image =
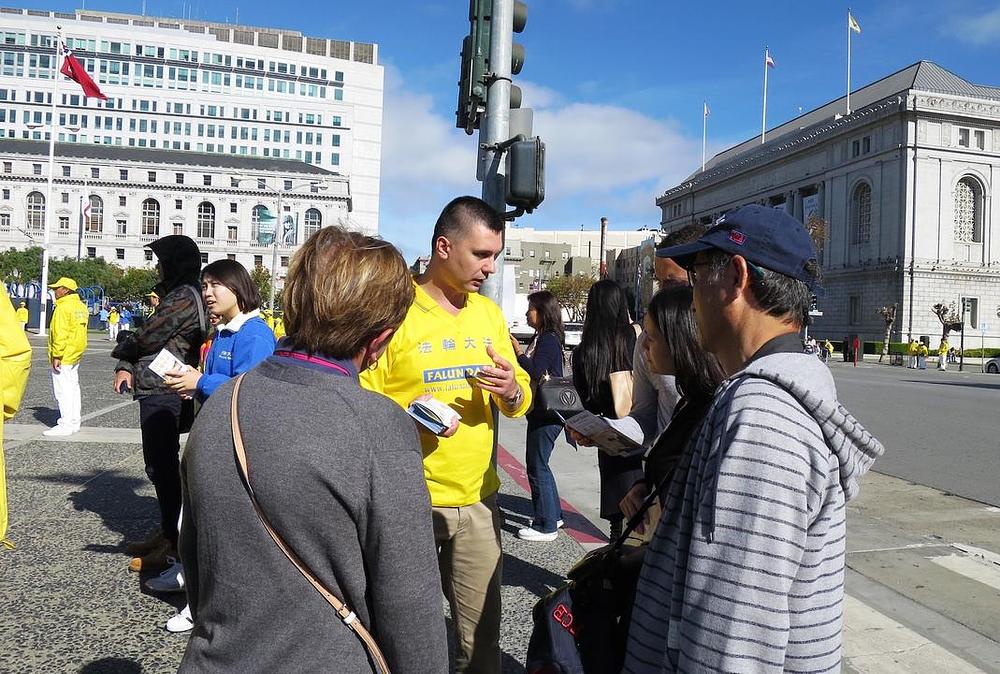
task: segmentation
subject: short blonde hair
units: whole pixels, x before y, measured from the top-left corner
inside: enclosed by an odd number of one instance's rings
[[[284,320],[287,336],[294,348],[342,359],[353,358],[376,336],[385,329],[398,329],[415,297],[412,278],[400,252],[389,242],[333,226],[323,228],[314,233],[292,257],[283,294]]]

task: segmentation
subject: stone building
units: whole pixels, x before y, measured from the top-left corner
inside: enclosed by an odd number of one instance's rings
[[[766,132],[764,144],[758,136],[716,155],[705,167],[655,200],[666,232],[692,222],[710,223],[721,214],[750,202],[781,208],[802,221],[822,222],[825,226],[819,250],[827,291],[818,304],[823,316],[816,319],[813,334],[835,338],[858,333],[863,339],[882,340],[883,324],[875,312],[881,305],[898,304],[893,341],[926,336],[935,347],[942,329],[930,306],[940,302],[966,308],[967,337],[979,346],[980,327],[986,324],[986,346],[1000,346],[1000,201],[992,198],[1000,184],[1000,87],[975,85],[931,62],[921,61],[851,93],[851,111],[842,97]]]

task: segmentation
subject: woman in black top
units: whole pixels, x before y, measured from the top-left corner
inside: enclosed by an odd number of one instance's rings
[[[588,295],[586,313],[580,345],[574,350],[572,364],[574,385],[581,398],[584,408],[595,414],[617,419],[610,381],[611,372],[632,371],[632,359],[636,335],[630,321],[625,293],[613,280],[602,280],[593,285]],[[613,456],[599,450],[598,459],[601,489],[600,517],[611,522],[610,532],[613,540],[621,532],[623,515],[618,504],[625,494],[642,475],[642,456]]]
[[[724,378],[724,374],[715,357],[700,346],[698,329],[692,310],[692,288],[685,286],[675,286],[660,291],[652,298],[644,320],[645,339],[643,346],[651,372],[660,375],[674,375],[680,397],[670,422],[646,454],[645,475],[622,500],[621,507],[626,516],[631,516],[639,507],[651,488],[657,486],[672,472],[688,442],[703,419],[719,384]],[[639,534],[645,530],[645,522],[636,527]],[[662,504],[664,493],[661,489],[660,498]]]
[[[519,529],[518,537],[530,541],[551,541],[557,537],[557,529],[562,523],[562,515],[557,487],[549,463],[549,458],[562,426],[547,419],[541,411],[532,409],[527,413],[526,468],[531,493],[534,516],[530,527]],[[520,365],[531,375],[532,386],[537,386],[545,376],[563,377],[563,354],[564,332],[560,306],[551,292],[539,291],[528,295],[527,323],[536,333],[526,352],[522,352],[520,344],[511,336],[511,340]]]

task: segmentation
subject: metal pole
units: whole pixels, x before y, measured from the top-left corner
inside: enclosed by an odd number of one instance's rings
[[[606,254],[606,243],[607,221],[607,217],[601,217],[600,222],[599,269],[599,279],[603,279],[607,277]]]
[[[962,327],[960,337],[960,348],[959,371],[963,371],[964,365],[964,335],[966,324],[966,312],[967,308],[966,299],[962,297]],[[947,353],[945,357],[947,360]]]
[[[268,305],[273,313],[275,309],[274,305],[276,289],[278,252],[277,248],[278,244],[279,229],[283,226],[282,219],[282,201],[283,191],[277,191],[277,218],[274,229],[274,237],[272,243],[271,285],[270,283],[269,305]]]
[[[45,205],[42,261],[41,282],[40,297],[41,295],[38,336],[46,336],[48,291],[49,255],[50,234],[52,214],[54,210],[52,202],[54,171],[54,162],[57,120],[57,107],[60,78],[61,36],[61,26],[57,26],[57,33],[54,46],[53,77],[50,129],[47,191]]]
[[[79,201],[79,219],[78,236],[77,261],[81,261],[82,251],[82,245],[84,225],[84,200],[90,200],[87,194],[88,188],[88,179],[85,171],[84,180],[84,185],[83,194]]]
[[[763,88],[762,122],[761,141],[763,145],[765,141],[766,127],[767,93],[768,66],[767,61],[769,54],[767,46],[765,49],[764,71]]]
[[[847,116],[851,114],[850,96],[851,90],[851,35],[852,31],[850,25],[851,11],[849,7],[849,19],[847,32],[848,34],[847,82],[846,105],[846,110]]]
[[[483,158],[486,169],[483,173],[482,199],[500,213],[506,212],[504,181],[503,153],[496,149],[497,144],[509,139],[512,42],[513,32],[513,0],[492,0],[490,51],[491,80],[488,85],[487,108],[480,130],[480,144],[485,147]],[[481,285],[480,292],[501,306],[505,258],[505,234],[496,263],[496,271]]]

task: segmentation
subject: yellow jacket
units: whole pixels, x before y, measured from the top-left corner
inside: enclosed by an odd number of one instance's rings
[[[29,319],[29,313],[27,307],[20,307],[15,311],[16,317],[16,321],[22,323],[27,323]]]
[[[285,336],[285,329],[284,324],[282,318],[277,318],[273,320],[272,330],[276,338],[279,339]]]
[[[113,325],[118,324],[120,319],[120,314],[114,309],[109,312],[108,319],[108,323]]]
[[[27,382],[31,364],[31,348],[24,332],[19,325],[5,287],[0,283],[0,403],[2,403],[3,413],[0,423],[0,546],[13,547],[5,538],[8,524],[4,454],[3,449],[3,421],[12,418],[19,408]]]
[[[921,342],[918,346],[918,355],[925,357],[929,354],[929,350],[927,346]]]
[[[449,438],[438,437],[421,429],[419,433],[423,454],[424,473],[433,506],[456,507],[474,504],[497,492],[500,484],[493,460],[494,424],[492,395],[471,385],[468,377],[484,366],[494,366],[487,352],[488,344],[513,367],[523,398],[517,410],[501,410],[507,417],[523,416],[531,404],[530,377],[518,364],[512,348],[505,318],[495,303],[479,294],[469,294],[465,308],[455,317],[443,309],[417,284],[416,297],[405,318],[376,367],[361,372],[361,385],[387,396],[404,408],[421,395],[429,394],[461,414],[462,418],[457,432]]]
[[[49,331],[48,352],[50,361],[54,358],[60,358],[64,364],[69,365],[77,363],[81,360],[87,345],[87,325],[89,318],[87,308],[77,293],[71,292],[56,300]]]
[[[914,356],[918,355],[919,351],[919,343],[915,340],[910,342],[909,347],[909,355]]]
[[[946,340],[942,340],[939,346],[938,352],[939,356],[943,356],[947,355],[950,347]]]

